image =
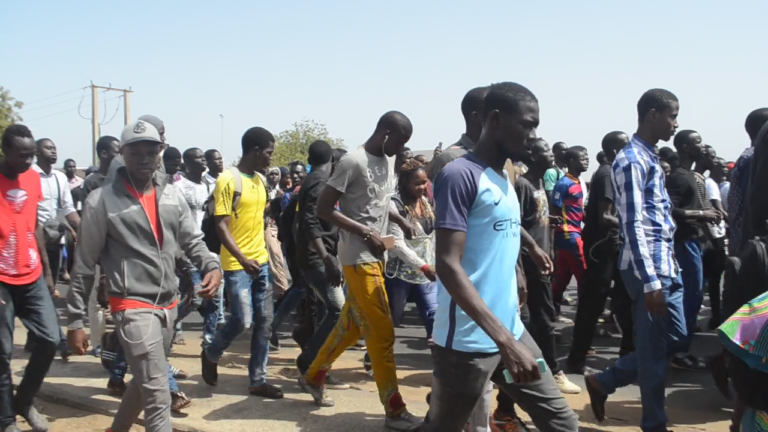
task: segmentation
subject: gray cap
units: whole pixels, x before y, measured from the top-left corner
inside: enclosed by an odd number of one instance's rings
[[[149,123],[155,127],[161,136],[165,134],[165,129],[163,121],[157,117],[152,115],[142,115],[137,119]]]
[[[151,123],[140,120],[126,125],[121,134],[120,147],[134,143],[141,142],[149,142],[161,145],[162,143],[159,132]]]

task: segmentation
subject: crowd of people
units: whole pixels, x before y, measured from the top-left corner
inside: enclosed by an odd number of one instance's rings
[[[334,363],[351,346],[366,350],[362,367],[374,378],[389,430],[438,432],[528,430],[515,409],[523,409],[540,431],[577,431],[579,420],[562,395],[583,392],[565,373],[583,374],[594,415],[599,422],[606,418],[606,400],[620,387],[637,383],[641,394],[643,431],[666,431],[665,378],[667,367],[711,372],[722,392],[736,391],[735,427],[753,431],[765,417],[766,403],[754,390],[766,381],[765,290],[729,283],[727,266],[762,244],[753,237],[768,234],[762,207],[750,203],[768,135],[768,108],[755,110],[747,117],[746,130],[753,144],[736,162],[727,162],[693,130],[677,131],[680,103],[672,92],[652,88],[637,103],[638,129],[633,135],[614,130],[603,137],[596,173],[586,182],[590,159],[587,148],[538,138],[539,104],[532,91],[510,82],[471,89],[460,103],[466,131],[452,146],[436,148],[431,161],[406,147],[414,129],[407,115],[393,110],[382,115],[368,140],[347,152],[318,139],[308,147],[307,158],[284,167],[272,167],[275,137],[263,127],[249,128],[242,137],[239,162],[227,168],[219,151],[188,148],[183,151],[165,144],[165,124],[149,114],[126,126],[120,137],[102,136],[96,146],[99,163],[80,178],[72,158],[58,171],[56,144],[49,138],[35,140],[27,126],[13,124],[3,133],[0,169],[0,304],[0,432],[15,432],[18,414],[36,431],[48,431],[46,419],[34,408],[34,399],[58,350],[62,358],[89,353],[99,357],[109,374],[108,391],[122,400],[110,431],[128,431],[143,410],[146,431],[171,432],[171,412],[180,412],[193,403],[175,383],[188,373],[171,365],[173,345],[186,344],[180,321],[197,311],[203,320],[201,364],[203,382],[216,387],[220,359],[238,337],[251,328],[248,392],[253,396],[283,399],[283,389],[266,381],[269,354],[281,348],[277,330],[294,312],[299,385],[321,407],[335,405],[328,389],[350,388],[330,374]],[[398,387],[394,345],[407,302],[415,302],[433,357],[433,379],[426,419],[410,414]],[[601,372],[587,366],[594,339],[609,332],[599,322],[614,322],[622,337],[616,364]],[[712,313],[707,328],[720,331],[724,349],[704,360],[689,353],[707,291]],[[10,365],[15,317],[28,329],[29,364],[14,396]],[[67,334],[63,334],[53,302],[57,282],[67,282]],[[574,325],[569,354],[562,365],[556,353],[557,323]],[[575,323],[561,313],[562,306],[576,304]],[[575,277],[578,298],[564,295]],[[492,409],[492,385],[498,386],[497,407]]]

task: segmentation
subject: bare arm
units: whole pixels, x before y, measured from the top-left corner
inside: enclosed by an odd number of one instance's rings
[[[329,222],[342,229],[359,237],[364,238],[369,235],[371,229],[349,218],[342,213],[335,210],[335,205],[344,194],[332,187],[325,187],[319,198],[317,206],[317,213],[319,217]]]
[[[612,228],[619,229],[619,222],[617,217],[613,215],[613,203],[611,200],[602,198],[599,202],[598,205],[599,221],[602,228]]]

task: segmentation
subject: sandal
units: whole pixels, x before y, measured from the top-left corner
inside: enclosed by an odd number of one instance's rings
[[[183,392],[179,391],[177,392],[172,392],[172,398],[171,411],[174,413],[181,413],[181,410],[186,408],[190,406],[192,402]]]
[[[257,387],[249,387],[249,392],[251,395],[258,396],[270,399],[281,399],[284,397],[283,393],[280,388],[279,388],[267,383],[265,383]]]

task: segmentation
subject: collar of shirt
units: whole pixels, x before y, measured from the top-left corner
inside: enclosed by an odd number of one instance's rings
[[[579,178],[578,178],[574,176],[569,173],[567,173],[564,175],[571,179],[574,183],[579,184],[581,183]]]
[[[456,143],[460,146],[469,152],[473,152],[474,151],[476,147],[476,143],[471,140],[466,134],[462,134],[460,140]]]
[[[658,163],[658,158],[655,147],[649,144],[643,140],[636,134],[634,134],[630,142],[630,145],[644,152],[649,157],[654,161]]]

